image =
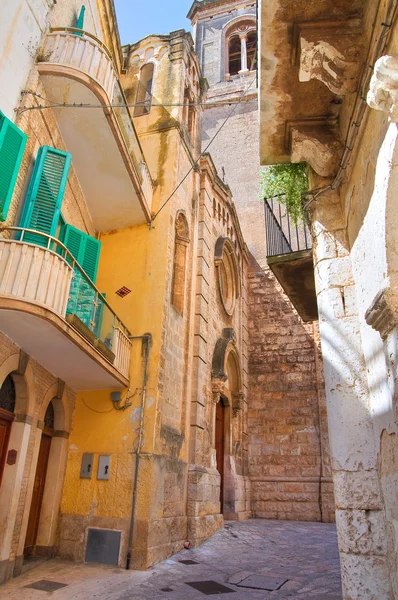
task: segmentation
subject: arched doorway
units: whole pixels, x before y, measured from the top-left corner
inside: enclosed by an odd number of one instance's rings
[[[11,426],[14,419],[15,403],[15,387],[11,375],[8,375],[5,379],[0,389],[0,486],[1,483],[7,456],[9,439],[10,438]]]
[[[44,419],[44,426],[40,444],[32,498],[25,541],[24,556],[30,556],[34,554],[35,550],[41,510],[45,485],[52,438],[54,431],[54,408],[51,400],[47,408]]]
[[[225,413],[225,399],[221,396],[219,401],[216,405],[216,420],[215,435],[216,457],[216,467],[220,475],[220,511],[222,515],[224,511],[224,476],[225,444],[225,426],[226,422]]]

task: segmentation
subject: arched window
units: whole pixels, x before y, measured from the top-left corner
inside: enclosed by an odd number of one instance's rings
[[[255,70],[257,65],[257,37],[255,21],[249,18],[245,18],[237,22],[234,20],[225,28],[225,40],[226,56],[225,71],[228,76],[233,76]]]
[[[145,115],[149,113],[151,108],[152,98],[153,77],[154,71],[154,63],[148,63],[142,67],[140,73],[140,77],[137,92],[136,101],[136,105],[134,113],[134,116],[140,116]]]
[[[15,407],[15,398],[16,396],[14,383],[10,374],[5,379],[0,389],[0,409],[4,410],[11,413],[14,413]]]
[[[186,263],[187,261],[187,250],[189,242],[189,233],[187,221],[183,213],[178,213],[175,224],[175,238],[174,261],[173,271],[172,292],[172,296],[171,298],[172,304],[179,314],[183,314],[185,295]]]
[[[235,35],[230,39],[229,44],[229,74],[234,75],[238,74],[242,67],[242,57],[241,40],[239,35]]]

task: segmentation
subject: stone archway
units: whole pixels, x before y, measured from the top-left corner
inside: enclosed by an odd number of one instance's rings
[[[15,392],[14,418],[12,423],[8,441],[7,458],[0,487],[0,583],[6,581],[14,571],[14,562],[10,562],[9,558],[14,536],[19,534],[21,526],[18,510],[21,495],[24,491],[24,476],[31,460],[32,448],[29,444],[31,438],[35,399],[35,387],[33,371],[29,363],[29,357],[21,351],[8,357],[0,367],[0,386],[8,378],[12,379]],[[22,564],[22,557],[17,557],[15,561]]]
[[[222,478],[220,493],[223,505],[221,511],[227,519],[237,519],[236,500],[236,476],[235,463],[233,455],[233,421],[241,409],[243,397],[242,380],[239,357],[236,347],[233,329],[227,328],[223,330],[222,337],[217,341],[213,355],[212,366],[213,419],[213,446],[216,450],[216,455],[223,458],[223,465],[218,469]],[[221,442],[224,448],[218,447]]]
[[[40,504],[40,508],[34,541],[33,554],[41,556],[52,556],[54,552],[56,539],[56,533],[63,481],[66,467],[68,438],[69,438],[71,416],[63,382],[59,381],[51,386],[44,398],[41,407],[37,424],[39,438],[38,443],[39,449],[34,468],[35,474],[37,467],[44,440],[48,445],[47,451],[48,455],[46,463],[46,476]],[[50,411],[52,415],[52,424],[46,422]],[[33,495],[28,504],[30,513]],[[27,543],[25,537],[23,547]]]

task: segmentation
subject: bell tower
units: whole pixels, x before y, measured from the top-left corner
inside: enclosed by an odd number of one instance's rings
[[[260,196],[259,171],[260,172],[257,73],[257,27],[256,4],[253,0],[195,0],[188,14],[192,24],[195,49],[204,77],[208,83],[207,101],[202,120],[202,133],[203,147],[207,146],[222,124],[227,122],[212,143],[209,149],[218,171],[231,189],[245,240],[251,252],[262,268],[266,268],[266,249],[264,209]]]

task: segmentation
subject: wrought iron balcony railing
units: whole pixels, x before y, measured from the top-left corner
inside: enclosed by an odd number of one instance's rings
[[[267,255],[269,257],[288,254],[305,250],[310,250],[312,247],[312,240],[310,231],[308,225],[303,221],[298,221],[296,225],[284,207],[278,200],[278,195],[273,198],[264,199],[266,227]]]

